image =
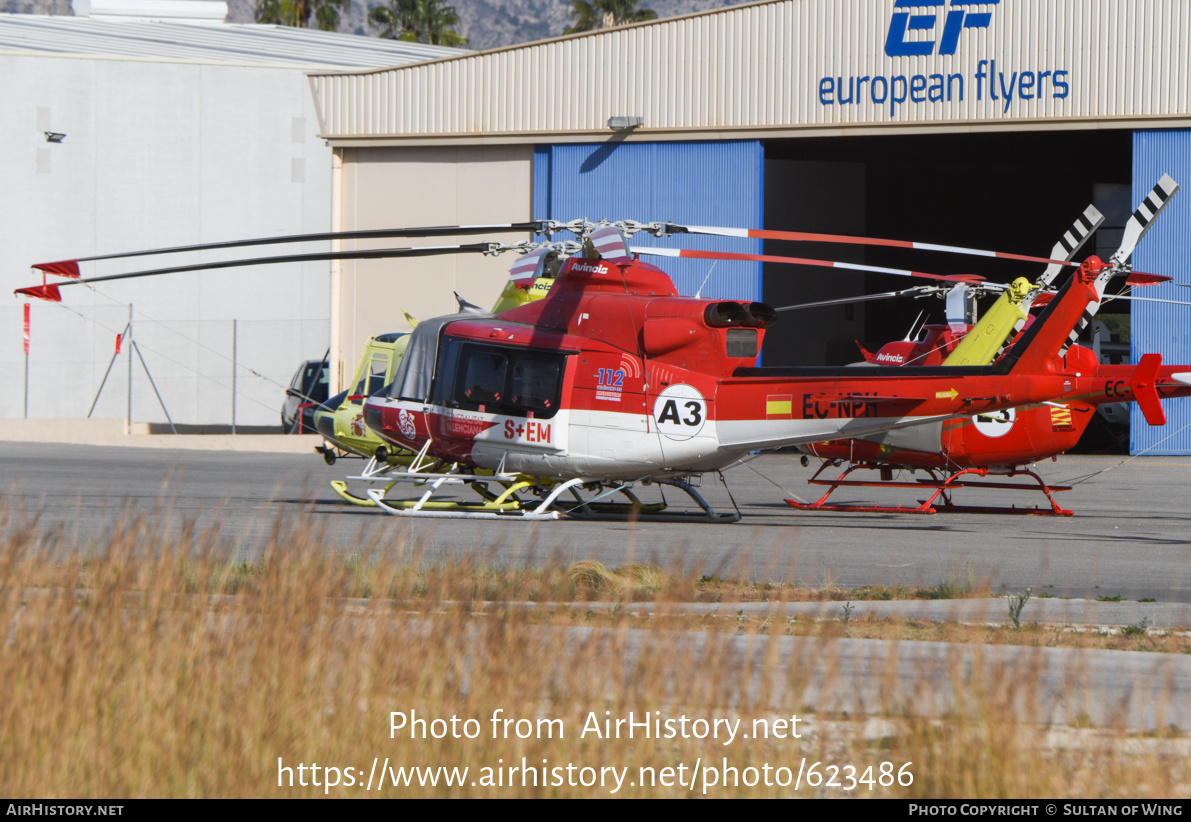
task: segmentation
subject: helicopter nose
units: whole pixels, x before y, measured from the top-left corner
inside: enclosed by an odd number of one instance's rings
[[[320,409],[316,409],[314,415],[314,424],[317,431],[325,437],[334,438],[334,421],[332,413]]]

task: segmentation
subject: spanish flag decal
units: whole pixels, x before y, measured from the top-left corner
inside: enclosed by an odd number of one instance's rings
[[[768,395],[766,403],[766,419],[783,418],[787,419],[792,417],[792,395]]]

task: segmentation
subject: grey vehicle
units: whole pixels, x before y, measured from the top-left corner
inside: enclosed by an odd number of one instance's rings
[[[328,400],[329,372],[326,358],[322,360],[310,360],[301,364],[291,380],[281,412],[281,424],[283,433],[314,433],[313,411],[315,406]]]

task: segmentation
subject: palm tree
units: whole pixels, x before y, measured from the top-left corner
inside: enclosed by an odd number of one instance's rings
[[[315,18],[317,28],[324,31],[337,31],[341,13],[349,6],[350,0],[257,0],[254,18],[257,23],[299,27],[308,27],[311,16]]]
[[[569,34],[607,28],[656,19],[658,14],[651,9],[638,7],[638,0],[571,0],[571,16],[572,25],[562,33]]]
[[[373,7],[369,12],[368,23],[378,30],[380,37],[384,38],[448,46],[466,46],[467,38],[457,33],[454,28],[459,24],[459,18],[453,6],[443,5],[442,0],[388,0],[386,5]]]

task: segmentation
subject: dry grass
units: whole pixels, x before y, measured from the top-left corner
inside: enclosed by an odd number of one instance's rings
[[[320,554],[318,533],[275,525],[269,549],[261,560],[228,562],[219,533],[160,533],[146,520],[132,519],[86,556],[60,553],[54,538],[0,510],[0,622],[6,632],[0,656],[0,794],[15,797],[301,796],[325,794],[328,765],[337,768],[332,796],[363,796],[372,769],[418,766],[469,768],[463,787],[386,785],[377,796],[606,796],[598,768],[627,768],[618,796],[685,796],[694,764],[734,767],[742,783],[756,776],[761,784],[711,787],[715,796],[792,796],[794,788],[764,784],[766,764],[773,782],[805,769],[798,795],[928,797],[1153,797],[1185,795],[1191,785],[1188,739],[1138,739],[1112,727],[1065,731],[1022,720],[1037,697],[1034,668],[961,671],[940,675],[952,706],[919,715],[894,693],[891,672],[874,669],[863,711],[832,709],[833,670],[843,638],[936,630],[908,623],[782,621],[662,616],[647,620],[580,604],[557,610],[468,605],[485,600],[689,602],[723,586],[641,565],[611,571],[593,563],[509,572],[465,564],[424,566],[415,557],[368,550],[346,560]],[[740,719],[745,733],[755,720],[801,719],[801,739],[606,739],[580,732],[591,719],[626,717]],[[391,734],[391,711],[427,720],[476,719],[477,738],[410,738],[408,727]],[[817,773],[831,778],[830,765],[873,769],[855,789],[808,785],[809,767],[818,761]],[[781,600],[798,586],[727,583]],[[922,638],[988,643],[988,628],[966,633]],[[495,735],[491,717],[528,721]],[[540,784],[521,786],[525,774],[506,770],[526,762]],[[912,784],[898,786],[895,773],[907,762]],[[893,785],[881,785],[884,762],[890,763]],[[657,784],[638,784],[651,767]],[[567,784],[596,775],[596,785]]]

